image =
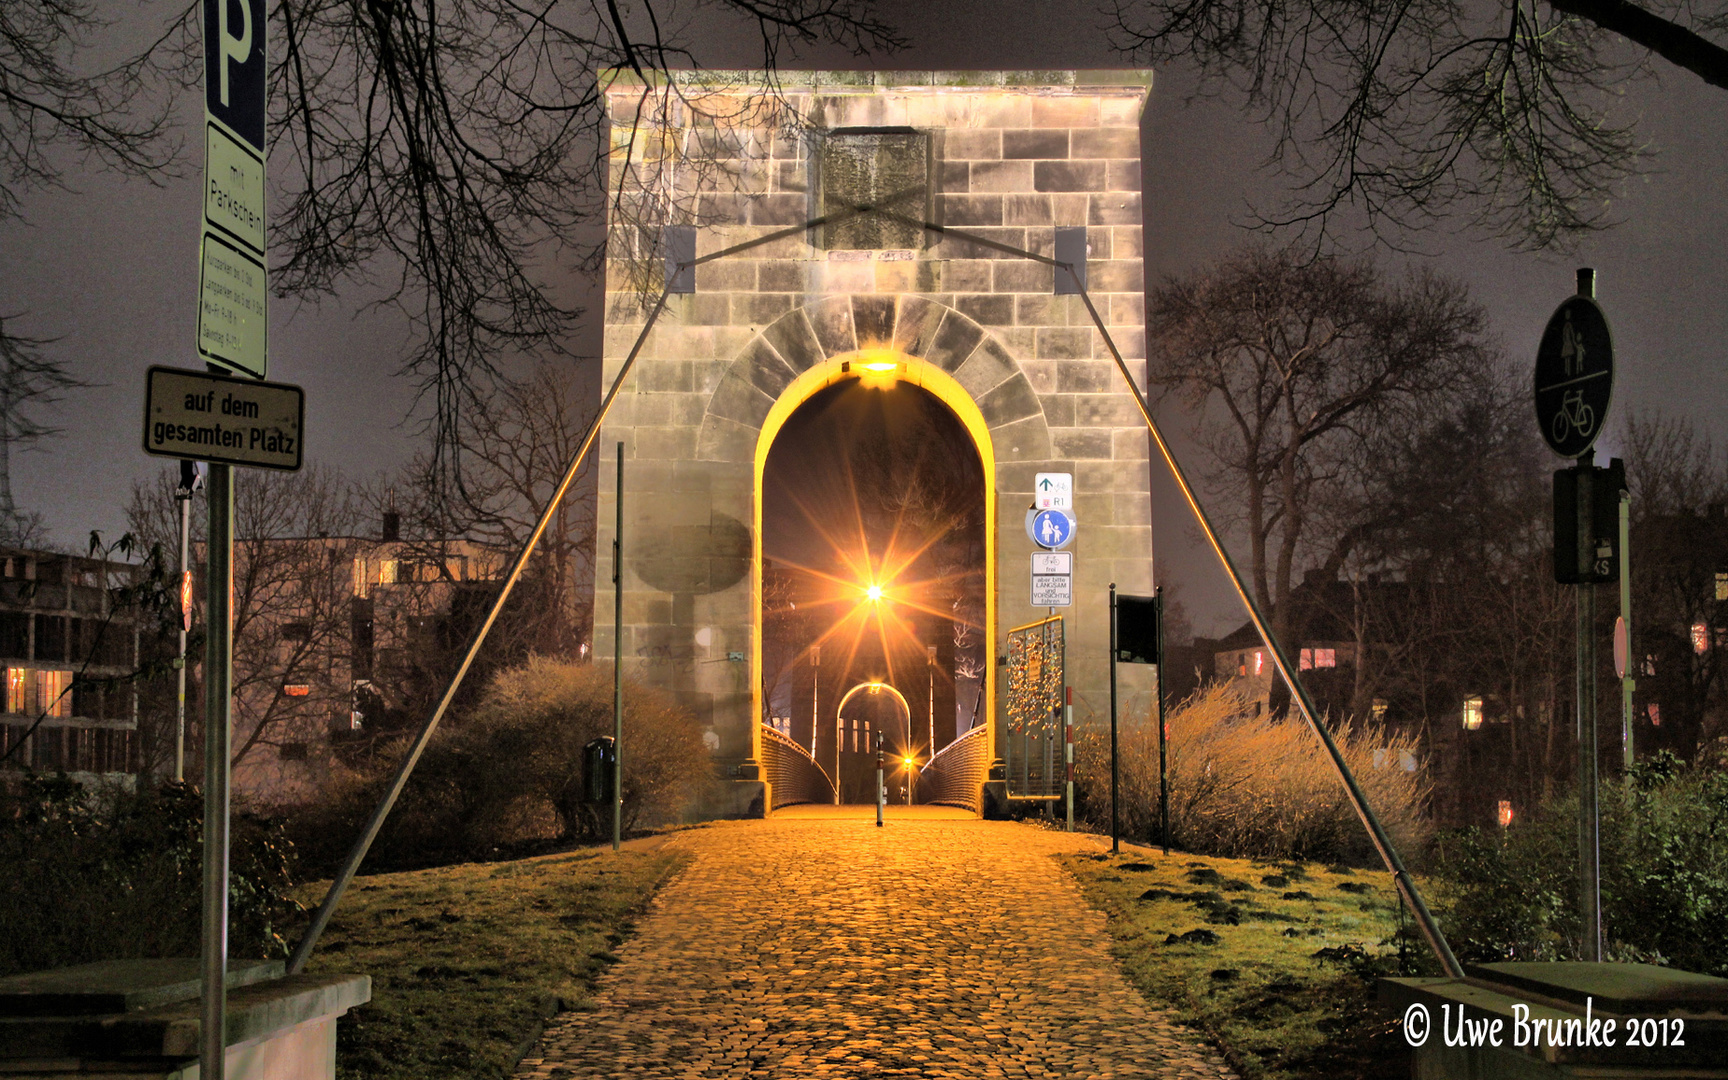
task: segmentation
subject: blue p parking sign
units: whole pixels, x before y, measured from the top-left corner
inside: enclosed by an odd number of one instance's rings
[[[1056,550],[1067,546],[1073,538],[1075,527],[1075,520],[1067,513],[1060,510],[1045,510],[1035,513],[1029,524],[1029,533],[1034,542],[1047,549]]]

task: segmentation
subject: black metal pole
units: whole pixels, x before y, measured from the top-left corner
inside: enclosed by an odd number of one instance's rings
[[[1162,601],[1162,586],[1155,588],[1156,641],[1158,664],[1156,672],[1156,720],[1158,728],[1159,768],[1159,812],[1161,845],[1164,856],[1169,854],[1167,747],[1165,716],[1164,676],[1166,672],[1166,662],[1164,628],[1164,611]]]
[[[1112,853],[1118,853],[1120,846],[1119,805],[1118,721],[1117,682],[1117,616],[1116,585],[1112,581],[1109,586],[1109,689],[1110,693],[1111,831]]]
[[[622,756],[623,712],[622,675],[622,590],[623,584],[622,561],[622,534],[624,519],[622,506],[624,473],[624,442],[616,443],[615,532],[613,548],[614,616],[614,711],[612,847],[615,853],[621,848],[622,818]]]
[[[205,683],[203,860],[200,1075],[208,1080],[222,1080],[225,1074],[229,874],[229,799],[232,690],[233,500],[233,465],[214,463],[210,463],[207,493],[207,629],[204,678]]]

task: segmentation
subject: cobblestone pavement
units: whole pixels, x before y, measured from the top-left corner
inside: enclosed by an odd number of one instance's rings
[[[888,826],[877,830],[867,808],[717,825],[679,834],[670,842],[693,853],[693,863],[662,890],[601,987],[594,1010],[560,1015],[519,1067],[518,1078],[633,1077],[1222,1078],[1234,1074],[1193,1032],[1145,1004],[1108,954],[1105,924],[1049,853],[1098,847],[1098,840],[1019,825],[890,808]]]

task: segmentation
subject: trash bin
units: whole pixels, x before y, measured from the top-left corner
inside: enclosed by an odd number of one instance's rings
[[[584,788],[586,800],[594,804],[610,804],[614,799],[614,780],[617,758],[614,740],[611,736],[602,736],[586,744],[584,751]]]

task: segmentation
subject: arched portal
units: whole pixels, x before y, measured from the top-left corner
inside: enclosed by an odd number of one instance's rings
[[[760,570],[753,605],[753,712],[809,752],[847,795],[857,795],[845,763],[856,765],[861,733],[836,723],[838,701],[857,686],[899,684],[908,716],[891,731],[887,751],[925,761],[974,727],[992,731],[996,608],[996,454],[986,418],[955,378],[900,351],[877,348],[838,354],[807,370],[780,394],[762,425],[754,457],[754,563]]]

